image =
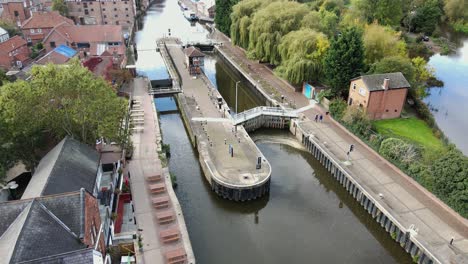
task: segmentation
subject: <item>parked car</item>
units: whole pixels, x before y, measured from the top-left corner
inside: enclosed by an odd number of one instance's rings
[[[428,36],[424,36],[423,35],[422,40],[426,42],[430,40]]]

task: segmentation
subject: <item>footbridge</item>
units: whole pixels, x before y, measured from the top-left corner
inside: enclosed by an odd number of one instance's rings
[[[287,128],[291,119],[298,117],[298,113],[294,110],[289,108],[269,107],[263,106],[259,106],[234,115],[233,120],[234,125],[243,125],[246,130],[249,131],[255,130],[262,127],[277,128]]]

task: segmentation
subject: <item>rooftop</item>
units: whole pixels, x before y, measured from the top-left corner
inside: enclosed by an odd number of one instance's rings
[[[1,27],[0,28],[0,35],[3,35],[8,33],[6,30]]]
[[[389,80],[389,89],[409,88],[411,86],[401,72],[395,72],[393,73],[376,74],[370,75],[365,75],[358,77],[352,80],[360,79],[359,78],[365,83],[365,84],[369,91],[373,91],[384,90],[382,86],[384,82],[384,79],[388,78]]]
[[[35,62],[38,64],[45,64],[49,63],[58,64],[64,64],[78,53],[77,51],[65,45],[60,45],[45,55],[37,61]]]
[[[196,48],[192,46],[187,48],[184,51],[186,55],[186,56],[191,57],[204,57],[205,55],[205,54],[201,52],[201,51]]]
[[[79,239],[83,237],[84,223],[84,213],[83,209],[86,201],[85,196],[90,194],[82,190],[76,192],[24,200],[17,200],[0,204],[0,250],[2,257],[2,261],[6,260],[6,263],[19,263],[82,249],[86,248],[86,245]]]
[[[42,158],[31,180],[21,199],[26,199],[41,196],[75,191],[84,188],[92,194],[95,186],[100,157],[98,152],[91,147],[69,137],[66,137]]]
[[[21,26],[23,30],[24,29],[50,28],[52,28],[59,24],[63,22],[66,22],[67,24],[74,25],[73,21],[71,19],[61,16],[58,12],[54,11],[50,11],[52,12],[33,12],[31,17],[23,22]]]
[[[22,46],[27,45],[27,43],[24,39],[19,36],[14,36],[4,42],[0,43],[0,51],[4,53],[8,53]]]

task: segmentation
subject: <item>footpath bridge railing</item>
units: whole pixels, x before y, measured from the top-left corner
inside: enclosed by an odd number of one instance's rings
[[[273,107],[259,106],[261,107],[256,107],[237,114],[233,115],[234,124],[237,125],[253,119],[262,116],[272,116],[279,117],[296,118],[298,117],[298,113],[292,109],[288,108],[282,109],[284,108]]]

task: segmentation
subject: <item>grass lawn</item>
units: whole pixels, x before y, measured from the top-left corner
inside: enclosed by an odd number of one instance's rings
[[[443,148],[443,144],[439,138],[435,137],[431,129],[424,121],[414,117],[410,118],[403,118],[391,119],[375,121],[373,123],[378,133],[388,136],[393,136],[405,138],[415,142],[429,149],[436,149]]]

